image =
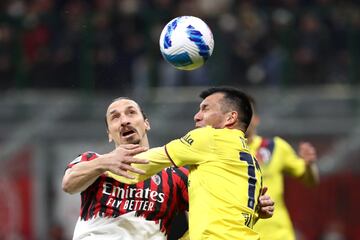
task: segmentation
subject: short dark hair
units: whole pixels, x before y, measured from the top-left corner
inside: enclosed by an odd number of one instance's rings
[[[139,107],[141,113],[145,121],[146,120],[148,119],[147,116],[143,110],[139,103],[138,103],[134,100],[128,97],[118,97],[114,99],[110,102],[110,104],[109,105],[117,101],[125,99],[127,100],[131,100],[135,102],[136,102]],[[108,131],[108,128],[107,117],[105,113],[105,122],[106,128]]]
[[[257,102],[253,96],[249,95],[248,96],[249,100],[251,104],[253,111],[253,116],[257,111]]]
[[[242,91],[233,87],[223,86],[221,87],[212,87],[201,92],[199,96],[203,99],[207,97],[216,93],[223,93],[226,106],[227,107],[233,107],[239,114],[239,118],[238,116],[239,121],[243,124],[244,130],[245,131],[246,131],[251,121],[253,113],[253,110],[252,105],[250,99],[248,95]]]

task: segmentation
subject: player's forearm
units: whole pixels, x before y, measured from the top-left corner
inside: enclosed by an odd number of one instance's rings
[[[311,163],[307,164],[305,173],[302,177],[302,181],[308,186],[313,186],[317,185],[320,181],[319,171],[317,166],[316,163]]]
[[[62,187],[63,191],[68,192],[66,193],[72,194],[84,191],[87,188],[104,172],[104,170],[99,164],[98,165],[96,160],[88,162],[82,162],[77,164],[70,169],[67,170],[64,177],[63,176]]]

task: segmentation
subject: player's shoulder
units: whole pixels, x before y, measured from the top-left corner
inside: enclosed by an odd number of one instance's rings
[[[83,153],[78,156],[82,158],[80,159],[84,161],[89,161],[94,159],[98,157],[99,155],[99,154],[93,151],[87,151]]]
[[[67,168],[70,168],[78,163],[83,162],[90,161],[98,157],[100,155],[97,153],[92,151],[88,151],[81,154],[80,154],[68,164]]]
[[[210,126],[206,126],[206,127],[197,128],[192,130],[188,132],[182,137],[180,138],[181,142],[185,142],[189,145],[193,145],[193,143],[196,143],[196,145],[202,145],[209,141],[214,134],[213,130],[214,131],[215,129]]]

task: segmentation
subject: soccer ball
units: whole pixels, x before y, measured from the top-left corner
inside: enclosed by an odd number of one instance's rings
[[[192,16],[181,16],[170,21],[163,29],[159,39],[160,50],[164,59],[177,69],[184,70],[193,70],[202,66],[212,54],[214,46],[214,41],[212,32],[205,22],[199,18]]]

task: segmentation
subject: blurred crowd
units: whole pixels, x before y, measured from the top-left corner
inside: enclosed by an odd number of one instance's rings
[[[140,86],[223,84],[230,84],[284,86],[333,83],[352,84],[360,82],[360,3],[354,0],[200,0],[0,0],[0,89],[17,88],[70,88],[103,89],[126,88]],[[160,54],[158,42],[161,30],[168,21],[180,15],[190,15],[197,16],[205,20],[213,31],[215,42],[214,54],[204,68],[190,73],[172,70],[169,65],[164,63]]]

